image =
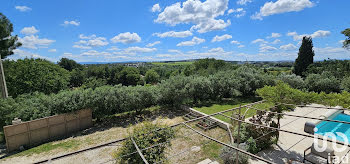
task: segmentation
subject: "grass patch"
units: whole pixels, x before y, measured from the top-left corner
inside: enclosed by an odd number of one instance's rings
[[[29,156],[34,154],[38,154],[51,151],[56,149],[60,149],[67,150],[78,148],[78,147],[81,143],[79,141],[75,140],[71,140],[67,141],[58,143],[52,142],[44,144],[41,145],[24,151],[17,154],[14,156]]]
[[[208,158],[212,160],[221,159],[220,156],[221,151],[222,147],[223,146],[215,142],[212,142],[208,144],[203,146],[202,148],[206,158]]]
[[[202,107],[195,107],[194,109],[207,114],[211,114],[215,113],[234,108],[248,104],[258,101],[257,99],[253,98],[239,98],[237,99],[227,100],[223,102]],[[245,114],[245,118],[247,118],[251,117],[256,114],[256,110],[253,109],[241,108],[241,114]],[[273,104],[265,102],[260,104],[254,105],[254,107],[260,109],[264,109],[269,108],[273,106]],[[231,120],[225,117],[220,115],[217,115],[213,117],[229,123],[231,122]],[[236,111],[231,111],[224,114],[230,116],[235,113],[235,114],[238,113],[238,110],[234,110]]]

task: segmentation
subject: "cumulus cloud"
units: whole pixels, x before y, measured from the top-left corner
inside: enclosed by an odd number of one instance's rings
[[[271,46],[265,45],[260,46],[260,50],[259,48],[260,52],[268,52],[277,50],[277,48]]]
[[[239,45],[241,43],[239,41],[233,40],[232,39],[231,44],[235,44]]]
[[[39,30],[38,30],[33,26],[29,27],[24,27],[20,32],[23,34],[27,35],[31,35],[35,34],[39,32]]]
[[[124,52],[129,53],[144,53],[153,52],[157,50],[156,48],[149,48],[139,47],[135,46],[137,47],[129,47],[125,49],[124,48]]]
[[[280,46],[280,49],[283,50],[294,50],[298,48],[293,44],[290,43],[290,44]]]
[[[270,43],[273,44],[277,44],[281,42],[281,40],[277,39],[276,39],[272,42]]]
[[[162,43],[160,41],[156,41],[152,43],[149,43],[145,46],[148,47],[152,47],[156,45]]]
[[[232,39],[231,44],[235,44],[239,46],[236,47],[241,48],[246,47],[239,42],[240,41],[233,40]]]
[[[49,49],[48,52],[57,52],[57,50],[55,49]]]
[[[237,3],[237,4],[242,5],[247,5],[245,4],[250,3],[253,1],[251,0],[238,0]]]
[[[183,38],[186,37],[191,36],[194,34],[190,31],[177,31],[179,32],[173,31],[167,31],[169,32],[159,33],[154,33],[153,35],[160,37],[160,38],[169,37]]]
[[[203,33],[215,30],[221,30],[225,28],[231,24],[230,20],[225,21],[221,19],[215,19],[219,16],[223,16],[228,7],[228,0],[207,0],[203,2],[199,0],[188,0],[183,3],[179,2],[166,7],[158,16],[155,22],[160,23],[165,23],[174,26],[178,24],[188,24],[190,23],[195,24],[191,28],[191,30],[196,30],[200,33]]]
[[[32,9],[26,6],[15,6],[15,10],[16,9],[22,12],[31,11]]]
[[[103,51],[104,52],[100,52],[95,50],[90,50],[85,52],[84,52],[79,55],[84,56],[108,56],[113,55],[111,53]]]
[[[260,8],[260,12],[255,14],[250,17],[253,19],[258,19],[262,20],[263,18],[264,17],[272,15],[284,13],[289,12],[297,12],[302,10],[306,8],[310,8],[314,6],[314,3],[309,0],[278,0],[275,2],[271,2],[273,1],[267,2]]]
[[[66,21],[68,20],[64,21],[65,22],[61,25],[66,26],[72,25],[75,26],[79,26],[80,24],[80,22],[76,21]]]
[[[236,9],[229,9],[227,13],[228,13],[229,16],[231,14],[234,13],[236,14],[234,16],[238,18],[243,16],[247,13],[246,12],[243,8],[238,8]]]
[[[272,33],[271,36],[266,37],[268,38],[278,38],[282,36],[280,33]]]
[[[141,37],[136,33],[124,32],[126,33],[121,33],[111,39],[112,42],[114,43],[118,43],[118,42],[126,44],[134,43],[139,42],[141,41]]]
[[[226,34],[225,34],[221,36],[216,35],[212,40],[212,42],[220,42],[225,40],[233,38],[231,37],[233,36]]]
[[[209,52],[216,53],[220,53],[225,52],[223,48],[221,47],[216,47],[218,48],[213,48],[207,51]]]
[[[84,34],[80,34],[78,38],[83,39],[77,42],[74,43],[76,44],[72,46],[75,48],[84,49],[91,49],[93,47],[99,47],[108,45],[109,43],[105,37],[98,37],[95,35],[94,34],[89,36],[85,36]]]
[[[197,45],[201,43],[205,42],[205,39],[202,39],[197,37],[193,37],[191,41],[186,41],[178,43],[177,46],[192,46]]]
[[[113,51],[119,51],[120,49],[115,46],[113,46],[108,49],[106,50]]]
[[[319,30],[311,34],[306,34],[298,35],[298,33],[296,32],[289,32],[288,31],[287,36],[292,36],[295,41],[299,41],[305,36],[309,36],[313,38],[320,38],[329,36],[332,33],[329,31]]]
[[[148,53],[157,51],[157,49],[155,48],[141,47],[136,46],[132,47],[129,47],[124,49],[120,51],[113,52],[113,54],[118,55],[136,55],[138,53]]]
[[[159,4],[155,4],[155,6],[154,4],[151,10],[153,12],[160,12],[161,10],[160,5]]]
[[[97,37],[95,36],[97,35],[93,34],[89,36],[85,36],[84,34],[80,34],[79,37],[81,39],[92,39]]]
[[[79,45],[73,45],[73,48],[86,49],[91,49],[93,48],[89,46]]]
[[[54,40],[47,39],[45,38],[41,39],[37,36],[31,35],[27,36],[26,36],[22,38],[17,39],[20,40],[18,41],[22,43],[22,47],[31,49],[46,48],[54,42],[56,41]]]
[[[263,39],[259,39],[261,38],[257,39],[251,42],[252,44],[259,43],[265,43],[263,44],[269,43]]]
[[[101,46],[105,46],[109,44],[106,38],[102,37],[96,37],[98,38],[91,39],[87,41],[87,45],[89,46],[96,47]]]

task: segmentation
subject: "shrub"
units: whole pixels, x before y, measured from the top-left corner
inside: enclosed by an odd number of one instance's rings
[[[302,77],[298,76],[294,74],[289,75],[285,74],[280,74],[282,75],[278,76],[278,79],[287,84],[291,86],[292,88],[301,89],[305,88],[305,83]]]
[[[208,78],[200,76],[191,76],[193,77],[189,77],[189,83],[186,84],[186,90],[188,93],[186,94],[190,97],[194,104],[197,104],[199,100],[200,101],[204,101],[209,100],[212,95],[213,90],[212,87],[211,82]]]
[[[187,101],[188,101],[188,96],[186,88],[185,89],[186,84],[190,83],[190,79],[189,77],[181,76],[173,76],[175,77],[171,77],[167,80],[163,80],[159,85],[158,83],[159,89],[159,94],[158,101],[159,105],[165,106],[169,106],[174,107],[179,106]]]
[[[136,126],[132,133],[130,133],[128,137],[133,138],[137,145],[141,150],[156,144],[165,143],[158,146],[142,151],[142,153],[146,159],[150,163],[154,163],[159,162],[165,159],[165,151],[166,147],[171,146],[171,142],[163,143],[169,141],[175,137],[175,131],[171,128],[164,125],[154,124],[147,122],[144,123]],[[116,155],[116,157],[121,157],[120,163],[135,164],[143,163],[142,159],[138,153],[135,153],[131,155],[126,155],[137,151],[131,139],[129,139],[124,142],[122,147]],[[164,128],[164,130],[158,131],[154,131],[161,128]]]
[[[70,76],[68,71],[55,64],[43,59],[31,59],[25,58],[27,59],[20,59],[16,61],[4,60],[4,67],[5,73],[8,89],[9,95],[15,97],[21,94],[27,93],[31,93],[36,91],[46,93],[44,94],[56,93],[64,89],[68,88],[69,80]]]
[[[254,95],[257,88],[258,89],[263,87],[266,85],[273,85],[276,83],[275,82],[271,76],[265,74],[260,70],[246,66],[242,66],[237,69],[233,71],[233,75],[239,82],[241,84],[239,90],[244,96]]]
[[[212,98],[212,99],[216,100],[220,100],[223,98],[229,98],[233,97],[240,96],[242,95],[240,91],[239,90],[241,87],[242,83],[236,78],[235,77],[233,72],[231,71],[223,71],[216,74],[209,76],[209,80],[211,81],[213,91]]]
[[[312,74],[308,75],[305,81],[307,87],[309,91],[312,91],[320,93],[321,92],[331,93],[332,92],[340,92],[340,84],[339,80],[329,73],[325,72],[321,74]]]
[[[146,73],[144,78],[146,83],[149,84],[154,84],[158,83],[158,82],[160,78],[160,77],[156,71],[152,70],[148,70]]]
[[[347,77],[343,79],[341,83],[341,88],[346,91],[349,92],[350,92],[350,77]]]
[[[95,88],[103,86],[107,84],[107,81],[104,79],[93,77],[89,77],[91,78],[86,79],[82,86],[82,88],[90,88],[95,89]]]
[[[225,146],[221,151],[220,157],[221,157],[224,163],[225,164],[234,164],[236,161],[236,150],[233,149]],[[238,155],[238,163],[241,164],[248,164],[249,162],[249,156],[245,154],[239,152]],[[246,150],[246,147],[241,144],[239,146],[240,149]],[[236,147],[236,145],[233,146]]]
[[[256,143],[256,142],[251,136],[247,141],[247,148],[248,146],[247,151],[254,154],[255,154],[259,152],[260,151],[257,146]]]

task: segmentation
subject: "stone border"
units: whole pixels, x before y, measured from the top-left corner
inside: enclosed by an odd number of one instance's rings
[[[207,116],[209,117],[205,117],[211,120],[212,121],[213,121],[217,122],[218,126],[226,130],[228,130],[228,127],[232,126],[230,124],[216,118],[212,116],[210,116],[209,115],[196,110],[192,108],[186,106],[182,106],[183,110],[184,110],[190,113],[194,113],[196,115],[201,117],[203,116]]]

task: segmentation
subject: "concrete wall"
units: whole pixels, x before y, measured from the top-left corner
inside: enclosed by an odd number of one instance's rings
[[[68,135],[74,132],[85,129],[92,126],[92,112],[89,108],[88,110],[81,110],[76,112],[57,115],[52,116],[30,121],[21,123],[16,125],[10,125],[4,127],[4,133],[6,141],[7,150],[9,151],[18,150],[21,146],[28,147],[35,146],[51,140],[63,137]]]

